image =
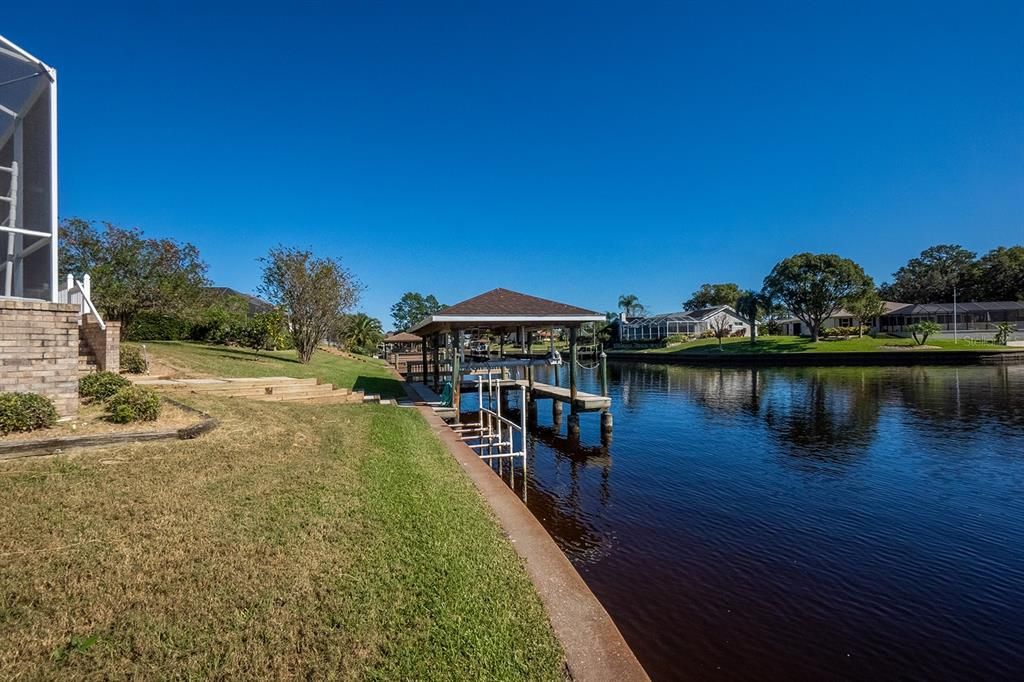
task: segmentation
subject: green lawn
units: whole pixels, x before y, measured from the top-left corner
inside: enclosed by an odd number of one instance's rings
[[[65,456],[5,461],[0,471],[0,679],[249,679],[253,678],[344,679],[562,679],[563,655],[522,565],[474,488],[416,411],[397,407],[358,405],[290,405],[201,396],[191,403],[220,417],[221,427],[197,440],[142,444]],[[214,368],[232,365],[216,355],[199,353]]]
[[[674,354],[748,353],[763,354],[816,352],[877,352],[890,350],[894,347],[905,348],[909,352],[927,352],[934,349],[922,348],[918,349],[912,339],[886,337],[876,338],[868,337],[840,340],[812,342],[808,337],[782,336],[765,337],[758,337],[757,344],[751,344],[749,338],[733,338],[723,340],[721,352],[717,339],[700,339],[664,348],[649,349],[638,352],[657,354],[669,353]],[[987,343],[968,343],[962,340],[957,345],[951,340],[938,340],[930,338],[927,342],[927,346],[935,346],[943,350],[1006,350],[1008,347]]]
[[[153,359],[200,374],[228,377],[286,376],[296,378],[316,377],[339,387],[360,389],[370,394],[379,394],[383,397],[396,398],[405,395],[400,383],[394,379],[383,361],[370,358],[353,359],[318,350],[308,365],[299,363],[295,351],[262,352],[258,354],[251,350],[242,348],[184,342],[146,342],[146,346]]]

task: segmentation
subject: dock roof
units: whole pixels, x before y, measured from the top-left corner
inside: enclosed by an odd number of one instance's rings
[[[470,328],[505,329],[514,329],[521,326],[529,329],[578,326],[590,322],[600,322],[606,320],[604,315],[590,310],[501,288],[497,288],[453,305],[425,318],[408,331],[423,335],[436,332]]]

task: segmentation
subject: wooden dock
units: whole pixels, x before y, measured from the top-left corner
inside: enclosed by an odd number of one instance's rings
[[[586,412],[607,410],[611,405],[611,397],[577,391],[575,402],[571,398],[570,388],[551,385],[534,381],[532,388],[533,399],[550,399],[571,404],[578,411]],[[528,380],[516,380],[516,384],[530,388]]]
[[[580,391],[577,391],[575,402],[571,398],[571,388],[552,385],[535,381],[532,385],[532,392],[530,396],[531,400],[550,399],[559,402],[569,404],[578,412],[604,411],[610,408],[612,398]],[[531,389],[529,381],[522,379],[507,379],[494,382],[504,387],[525,387],[530,393]],[[464,379],[461,386],[464,391],[471,395],[477,391],[477,380],[468,380]]]

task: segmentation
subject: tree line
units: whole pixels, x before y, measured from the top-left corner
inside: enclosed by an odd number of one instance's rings
[[[752,341],[756,339],[757,320],[771,331],[783,315],[789,314],[806,324],[813,339],[818,340],[822,322],[844,308],[864,326],[885,312],[884,300],[908,303],[945,303],[953,300],[954,294],[962,301],[1024,301],[1024,246],[997,247],[980,257],[958,245],[943,244],[928,248],[894,273],[892,282],[876,287],[872,278],[855,261],[833,254],[798,254],[780,261],[765,278],[761,291],[744,290],[734,283],[709,283],[701,285],[683,304],[684,309],[691,310],[727,305],[752,322]],[[642,315],[645,309],[635,294],[625,294],[619,297],[619,308],[629,316]]]
[[[354,350],[374,349],[383,335],[379,322],[362,313],[351,314],[364,288],[356,277],[335,257],[317,255],[308,250],[283,246],[272,247],[259,261],[262,272],[258,291],[270,303],[273,309],[250,316],[249,301],[242,296],[228,295],[209,289],[208,267],[195,245],[171,239],[147,237],[139,228],[124,228],[108,222],[98,223],[75,217],[61,221],[62,268],[66,272],[92,275],[92,299],[104,319],[121,321],[123,337],[130,340],[191,340],[248,346],[258,351],[294,348],[301,362],[308,362],[319,343],[331,336],[344,341]]]

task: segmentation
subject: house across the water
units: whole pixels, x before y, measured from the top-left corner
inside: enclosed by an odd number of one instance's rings
[[[988,302],[966,302],[926,304],[911,304],[886,301],[885,307],[886,312],[870,324],[872,332],[885,333],[900,336],[910,336],[910,325],[925,321],[935,322],[940,328],[939,335],[953,337],[954,329],[961,336],[983,339],[994,337],[998,323],[1008,322],[1017,328],[1017,336],[1024,334],[1024,303],[1012,301]],[[823,327],[858,327],[859,321],[850,312],[841,309],[823,323]],[[810,328],[797,318],[789,318],[781,321],[783,335],[810,336]],[[956,320],[954,325],[954,306]]]
[[[670,336],[678,335],[697,337],[711,330],[713,326],[720,321],[728,326],[730,335],[749,335],[749,324],[730,306],[722,305],[712,307],[657,315],[629,320],[618,320],[618,341],[625,343],[636,343],[657,342]]]

